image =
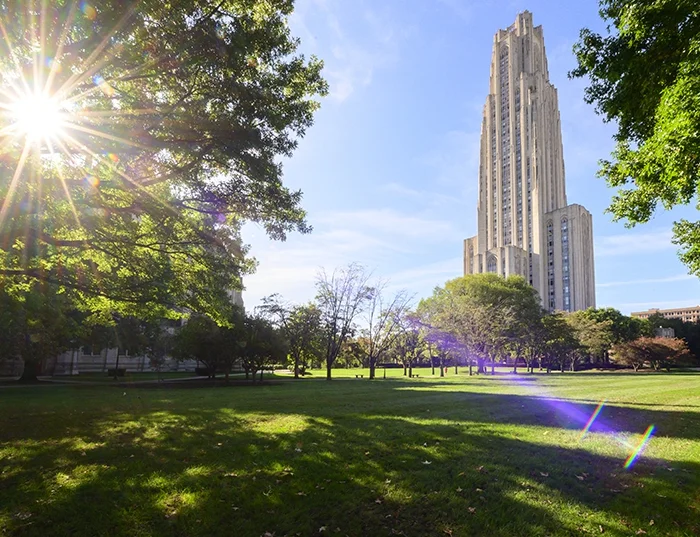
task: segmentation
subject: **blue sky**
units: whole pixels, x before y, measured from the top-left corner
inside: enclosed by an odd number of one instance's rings
[[[406,289],[418,298],[430,295],[434,287],[462,274],[462,240],[475,234],[479,137],[482,107],[487,94],[493,34],[513,23],[519,10],[532,11],[536,25],[543,25],[551,80],[558,89],[563,130],[568,202],[582,204],[593,213],[597,306],[613,306],[625,313],[651,307],[670,307],[700,304],[700,281],[688,275],[671,242],[671,223],[681,217],[696,218],[692,207],[658,213],[650,223],[628,230],[604,213],[613,192],[596,175],[598,160],[610,154],[613,130],[583,100],[584,80],[569,81],[566,73],[576,65],[572,50],[581,27],[603,30],[596,0],[557,1],[417,0],[298,0],[290,25],[294,34],[302,39],[302,52],[323,58],[330,92],[293,158],[284,163],[286,185],[304,192],[303,204],[314,231],[308,235],[292,234],[285,243],[270,241],[259,226],[246,224],[243,235],[259,265],[256,274],[246,278],[245,307],[254,307],[262,297],[276,292],[292,303],[313,299],[315,275],[322,266],[329,270],[356,261],[388,280],[394,289]]]

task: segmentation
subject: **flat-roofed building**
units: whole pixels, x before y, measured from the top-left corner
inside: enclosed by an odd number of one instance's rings
[[[646,319],[654,315],[659,315],[665,318],[671,319],[672,318],[680,319],[686,322],[690,322],[695,323],[700,321],[700,306],[689,306],[689,307],[666,309],[660,309],[654,308],[640,312],[632,312],[630,316],[639,318]]]

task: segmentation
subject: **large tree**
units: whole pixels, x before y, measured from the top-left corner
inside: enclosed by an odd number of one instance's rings
[[[502,356],[514,338],[522,337],[523,330],[542,315],[536,290],[527,284],[523,277],[515,276],[503,278],[495,274],[480,274],[466,276],[448,281],[444,287],[435,289],[432,296],[421,301],[417,310],[422,324],[431,334],[429,340],[449,349],[460,348],[467,353],[469,360],[476,359],[479,372],[485,372],[485,362]]]
[[[659,204],[666,209],[696,201],[700,179],[700,11],[697,0],[600,0],[600,13],[608,25],[608,33],[603,36],[585,28],[575,49],[579,66],[570,73],[574,77],[588,77],[589,83],[585,97],[607,121],[614,121],[618,128],[616,136],[617,145],[610,159],[602,161],[600,173],[611,187],[619,188],[609,209],[616,220],[625,219],[630,226],[649,221]],[[700,275],[700,223],[681,220],[674,225],[674,242],[683,248],[681,258],[694,274]]]
[[[34,2],[22,0],[0,0],[0,20],[4,37],[0,42],[0,284],[17,291],[37,280],[71,291],[77,305],[88,310],[140,315],[189,308],[225,322],[227,303],[226,289],[241,288],[241,275],[254,268],[240,241],[238,230],[244,221],[256,221],[276,240],[293,230],[309,232],[300,203],[301,193],[288,190],[282,183],[281,158],[290,156],[307,128],[318,105],[314,98],[327,92],[319,60],[303,58],[297,51],[299,41],[291,35],[287,22],[293,8],[292,0],[142,0],[136,4],[114,0]]]

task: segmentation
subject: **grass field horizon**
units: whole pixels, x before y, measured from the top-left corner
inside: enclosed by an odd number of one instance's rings
[[[243,536],[370,535],[671,535],[700,535],[700,374],[596,373],[472,376],[450,369],[445,378],[430,376],[430,369],[417,371],[419,378],[405,379],[401,370],[387,370],[387,381],[356,380],[357,370],[334,370],[335,382],[324,381],[320,370],[302,381],[282,380],[274,385],[183,390],[164,387],[61,385],[0,390],[0,535],[239,535]],[[628,470],[623,467],[651,424],[656,429],[639,458]],[[606,402],[586,436],[580,433],[602,400]]]

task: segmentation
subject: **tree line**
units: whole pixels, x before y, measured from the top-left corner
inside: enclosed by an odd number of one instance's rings
[[[621,367],[667,369],[674,366],[693,365],[700,350],[700,324],[655,315],[647,319],[628,317],[613,308],[590,309],[569,313],[544,311],[536,290],[520,276],[501,277],[494,274],[469,275],[451,280],[417,303],[405,290],[391,291],[388,281],[377,279],[356,263],[317,275],[315,299],[305,304],[289,304],[279,295],[268,296],[250,313],[230,303],[227,313],[216,320],[192,310],[167,320],[161,317],[89,316],[71,307],[71,302],[56,289],[44,286],[24,294],[22,301],[0,290],[0,359],[21,356],[25,362],[24,380],[35,379],[43,361],[65,350],[88,346],[100,348],[117,347],[149,357],[153,367],[158,367],[168,356],[176,360],[194,360],[201,364],[201,371],[211,377],[241,372],[253,381],[266,369],[286,365],[298,379],[312,369],[325,368],[329,380],[335,367],[367,367],[370,379],[376,378],[378,367],[400,366],[409,377],[416,366],[430,366],[444,376],[445,367],[468,366],[470,374],[493,373],[497,364],[514,368],[569,371],[594,367]],[[655,337],[656,327],[674,328],[676,338]]]

